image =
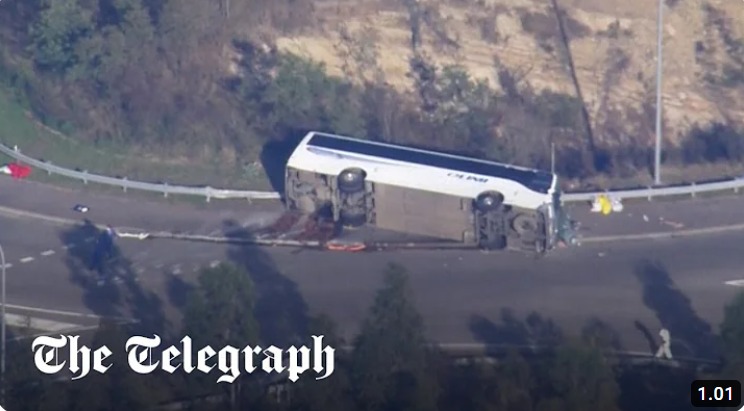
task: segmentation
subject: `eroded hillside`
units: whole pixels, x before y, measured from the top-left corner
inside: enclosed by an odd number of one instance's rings
[[[413,83],[408,75],[414,45],[437,65],[462,64],[474,77],[487,79],[498,89],[497,71],[500,67],[508,69],[536,90],[548,89],[582,97],[590,117],[594,136],[606,144],[634,141],[644,143],[652,141],[654,123],[657,2],[636,0],[557,0],[558,14],[553,2],[532,0],[410,0],[339,0],[320,3],[315,7],[319,22],[311,32],[278,39],[279,48],[325,62],[330,72],[387,82],[402,90],[411,90]],[[744,17],[744,2],[719,0],[701,1],[667,0],[664,29],[664,100],[666,137],[674,140],[693,125],[722,119],[739,125],[744,119],[744,109],[738,104],[744,82],[744,48],[741,22]],[[568,54],[563,39],[568,39]]]

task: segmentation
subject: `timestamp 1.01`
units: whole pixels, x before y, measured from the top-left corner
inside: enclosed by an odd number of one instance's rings
[[[696,407],[738,407],[741,403],[742,396],[741,389],[741,382],[734,380],[696,380],[691,385],[691,404]]]

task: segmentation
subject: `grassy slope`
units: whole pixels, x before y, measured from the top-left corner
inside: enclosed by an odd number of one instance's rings
[[[146,158],[121,147],[96,147],[80,143],[74,139],[46,127],[36,121],[13,99],[8,91],[0,88],[0,142],[9,146],[17,145],[22,152],[33,157],[43,159],[64,167],[86,169],[93,173],[115,176],[126,176],[131,180],[156,181],[167,181],[174,184],[209,184],[215,187],[223,187],[253,189],[271,189],[261,166],[256,163],[242,168],[222,166],[217,159],[212,163],[198,164],[172,161],[168,162],[155,158]]]

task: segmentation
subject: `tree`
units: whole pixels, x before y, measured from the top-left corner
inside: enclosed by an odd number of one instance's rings
[[[394,263],[387,266],[383,287],[376,296],[359,335],[355,341],[352,359],[352,381],[359,408],[368,411],[389,409],[410,410],[437,410],[439,387],[435,371],[432,366],[432,354],[427,348],[422,319],[412,302],[412,294],[408,281],[408,276],[404,267]]]
[[[91,13],[79,5],[78,0],[47,0],[43,2],[45,7],[40,14],[39,19],[30,29],[30,35],[32,39],[31,48],[35,62],[41,67],[62,74],[77,63],[77,57],[75,51],[76,44],[87,36],[95,28]]]
[[[199,274],[197,287],[191,298],[185,314],[184,322],[186,334],[194,338],[194,344],[224,345],[229,344],[236,346],[242,346],[246,344],[257,344],[259,337],[259,328],[253,312],[255,301],[254,286],[248,274],[243,270],[235,266],[223,263],[214,268],[205,269]]]
[[[739,293],[724,309],[724,318],[720,327],[720,332],[725,363],[724,374],[731,378],[735,378],[740,380],[744,379],[744,293]]]
[[[448,397],[448,409],[465,409],[473,411],[528,411],[533,409],[532,395],[534,387],[534,382],[530,365],[517,352],[510,352],[505,359],[496,365],[477,363],[464,366],[453,366],[449,372]]]
[[[185,335],[191,336],[195,347],[205,346],[222,347],[228,345],[239,348],[249,345],[257,345],[259,341],[259,325],[254,315],[255,295],[253,283],[245,271],[233,265],[223,263],[214,268],[205,269],[199,274],[197,287],[194,292],[185,313],[184,324]],[[214,381],[206,377],[190,376],[188,380],[192,382],[189,392],[193,395],[198,388],[212,390],[215,386]],[[228,387],[232,405],[236,407],[238,400],[237,393],[242,385],[238,379]]]
[[[567,343],[558,349],[542,370],[542,382],[539,393],[544,395],[537,404],[537,411],[591,411],[600,409],[604,411],[618,411],[619,388],[616,382],[613,370],[606,361],[601,352],[596,348],[576,343]]]
[[[54,376],[43,375],[33,366],[34,360],[34,353],[29,349],[30,345],[27,339],[15,340],[12,331],[8,337],[7,348],[7,366],[5,378],[5,401],[2,405],[5,409],[23,411],[44,411],[59,410],[68,404],[69,399],[66,384],[54,383]]]
[[[125,348],[128,332],[121,325],[109,320],[103,320],[93,338],[92,349],[106,345],[113,353],[105,362],[112,366],[104,375],[93,371],[85,378],[78,381],[72,382],[71,398],[69,410],[74,411],[81,410],[102,411],[106,410],[119,411],[142,409],[147,409],[168,398],[167,394],[158,383],[160,375],[137,375],[127,365],[127,355]]]
[[[330,346],[336,348],[335,371],[331,377],[323,380],[317,380],[310,378],[300,379],[296,384],[296,388],[293,392],[291,409],[297,411],[347,411],[355,409],[351,395],[351,384],[349,378],[349,365],[348,358],[341,349],[344,345],[344,341],[337,333],[335,324],[328,316],[322,315],[311,319],[308,329],[311,335],[324,335],[324,342]]]
[[[269,124],[281,137],[296,129],[317,129],[364,138],[366,135],[364,122],[361,116],[361,111],[355,98],[356,91],[350,83],[331,77],[326,73],[324,65],[287,54],[279,59],[275,77],[261,98],[264,103],[264,109],[269,119]],[[250,99],[256,96],[246,96]]]

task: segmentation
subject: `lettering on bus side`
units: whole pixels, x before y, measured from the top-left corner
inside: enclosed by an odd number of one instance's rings
[[[488,182],[488,178],[472,176],[460,173],[451,172],[447,174],[450,177],[458,178],[459,179],[468,181],[472,181],[482,183]]]

